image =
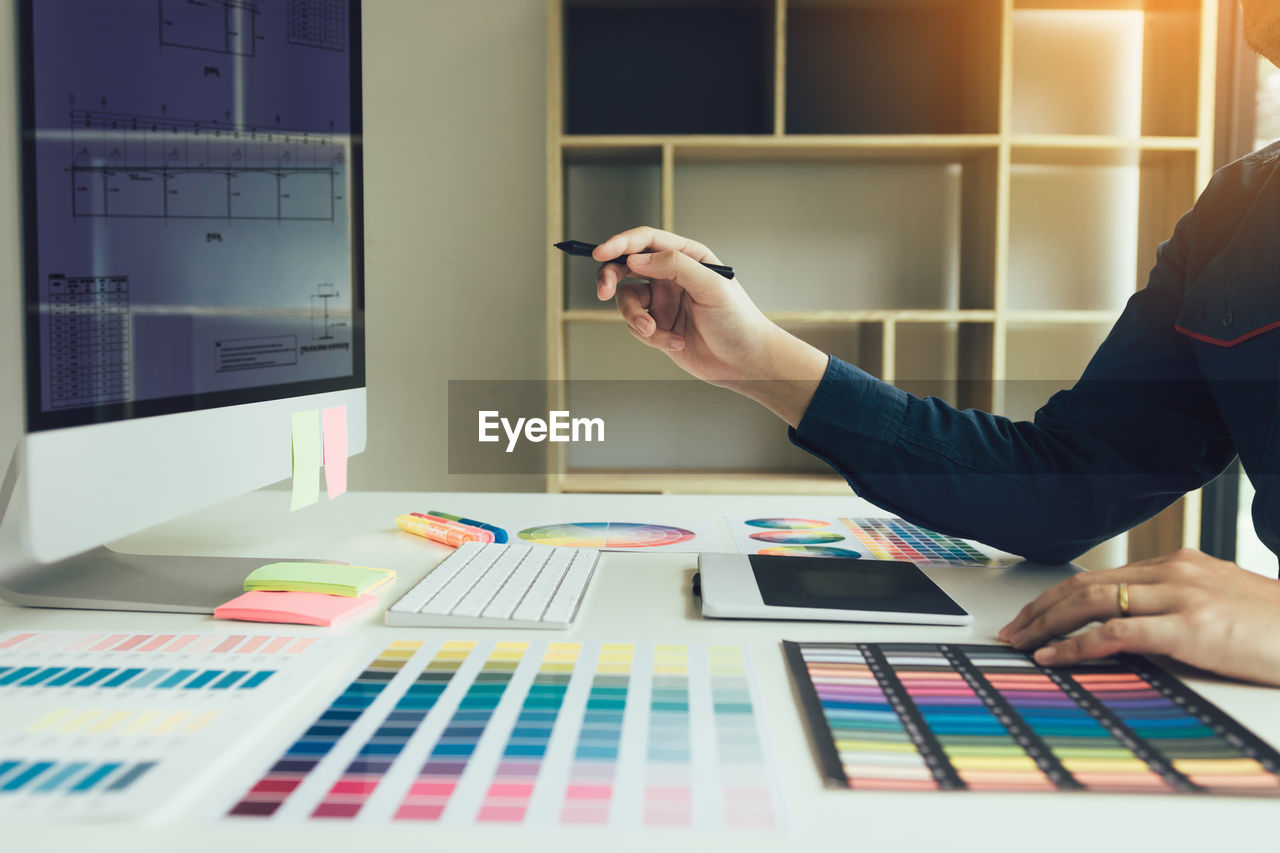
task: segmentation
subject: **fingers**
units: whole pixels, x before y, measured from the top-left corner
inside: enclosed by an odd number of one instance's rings
[[[1054,638],[1071,632],[1091,622],[1122,617],[1118,583],[1094,583],[1090,584],[1075,584],[1070,593],[1017,629],[1002,631],[1001,638],[1015,647],[1025,649],[1039,646]],[[1184,602],[1184,595],[1177,587],[1169,584],[1140,584],[1132,583],[1127,585],[1130,617],[1164,614],[1179,610]]]
[[[599,268],[596,276],[597,296],[599,301],[607,301],[613,298],[622,279],[632,275],[624,263],[606,263]]]
[[[1150,616],[1112,619],[1090,630],[1037,650],[1033,657],[1038,664],[1061,666],[1105,657],[1122,652],[1178,656],[1182,622],[1174,615]]]
[[[669,251],[680,252],[700,262],[721,263],[711,250],[702,244],[679,235],[645,226],[641,226],[616,234],[597,246],[592,254],[596,260],[606,262],[625,254]]]
[[[999,633],[1000,639],[1011,642],[1011,637],[1016,636],[1047,611],[1069,598],[1083,594],[1101,595],[1105,597],[1105,592],[1082,593],[1080,588],[1091,586],[1109,586],[1111,596],[1115,595],[1116,583],[1125,582],[1132,585],[1158,583],[1164,580],[1169,570],[1166,564],[1160,561],[1142,561],[1115,569],[1080,573],[1046,591],[1022,608],[1019,612]],[[1118,612],[1113,610],[1102,615],[1113,616]]]
[[[651,280],[663,280],[673,282],[689,294],[696,302],[713,305],[724,301],[736,285],[704,266],[692,257],[680,251],[667,250],[648,254],[630,254],[626,261],[631,274]]]
[[[667,351],[677,351],[684,348],[684,339],[669,329],[660,327],[651,314],[650,309],[654,296],[652,284],[623,285],[618,289],[617,304],[619,311],[627,323],[631,335],[649,346]]]

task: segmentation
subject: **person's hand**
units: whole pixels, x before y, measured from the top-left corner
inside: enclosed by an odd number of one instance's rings
[[[1163,654],[1201,668],[1240,679],[1280,685],[1280,581],[1266,578],[1193,549],[1183,549],[1172,554],[1110,570],[1080,573],[1048,590],[1026,606],[998,633],[1001,639],[1022,650],[1036,648],[1035,661],[1047,665],[1066,665],[1123,652]],[[1043,644],[1096,620],[1100,624],[1048,646]],[[1127,584],[1128,616],[1122,615],[1120,584]]]
[[[617,296],[617,306],[633,337],[651,347],[664,351],[678,366],[699,379],[743,393],[768,407],[793,426],[797,426],[826,368],[827,356],[776,326],[755,305],[737,280],[729,280],[702,266],[701,262],[722,263],[706,246],[678,235],[644,226],[612,236],[593,251],[593,258],[604,262],[597,274],[597,296],[603,301]],[[627,277],[646,279],[643,283],[620,283]],[[630,255],[625,262],[608,262],[624,254]]]

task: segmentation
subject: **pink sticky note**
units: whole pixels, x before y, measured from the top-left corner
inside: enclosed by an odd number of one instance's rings
[[[345,406],[338,406],[322,410],[323,456],[327,491],[330,501],[347,491],[347,411]]]
[[[305,624],[327,626],[335,624],[371,606],[377,599],[373,594],[354,597],[295,591],[266,591],[256,590],[241,595],[217,607],[214,612],[214,618],[248,621]]]

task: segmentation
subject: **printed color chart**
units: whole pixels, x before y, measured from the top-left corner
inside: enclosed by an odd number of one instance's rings
[[[416,640],[393,642],[373,658],[269,767],[265,767],[226,810],[228,816],[247,819],[320,820],[422,824],[778,831],[783,823],[775,769],[766,751],[753,672],[740,647],[657,644],[548,642],[444,642]]]
[[[1073,667],[1041,668],[1025,654],[1004,646],[952,644],[837,644],[785,642],[784,649],[802,698],[828,780],[855,789],[891,790],[1086,791],[1146,793],[1197,793],[1280,796],[1280,755],[1244,727],[1169,674],[1144,659],[1129,655]]]
[[[192,766],[210,767],[244,734],[271,714],[332,663],[340,646],[331,640],[263,634],[168,634],[12,632],[0,636],[0,817],[116,817],[146,814],[182,789]]]
[[[727,518],[740,552],[750,554],[859,558],[894,561],[907,561],[922,565],[994,565],[997,559],[983,552],[973,543],[916,526],[898,518],[796,518]]]

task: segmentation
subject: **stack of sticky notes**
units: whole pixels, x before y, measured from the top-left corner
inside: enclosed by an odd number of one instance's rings
[[[246,593],[216,608],[214,618],[330,626],[366,609],[377,600],[372,591],[394,579],[395,571],[370,567],[304,562],[279,562],[262,566],[247,577],[244,584]]]

